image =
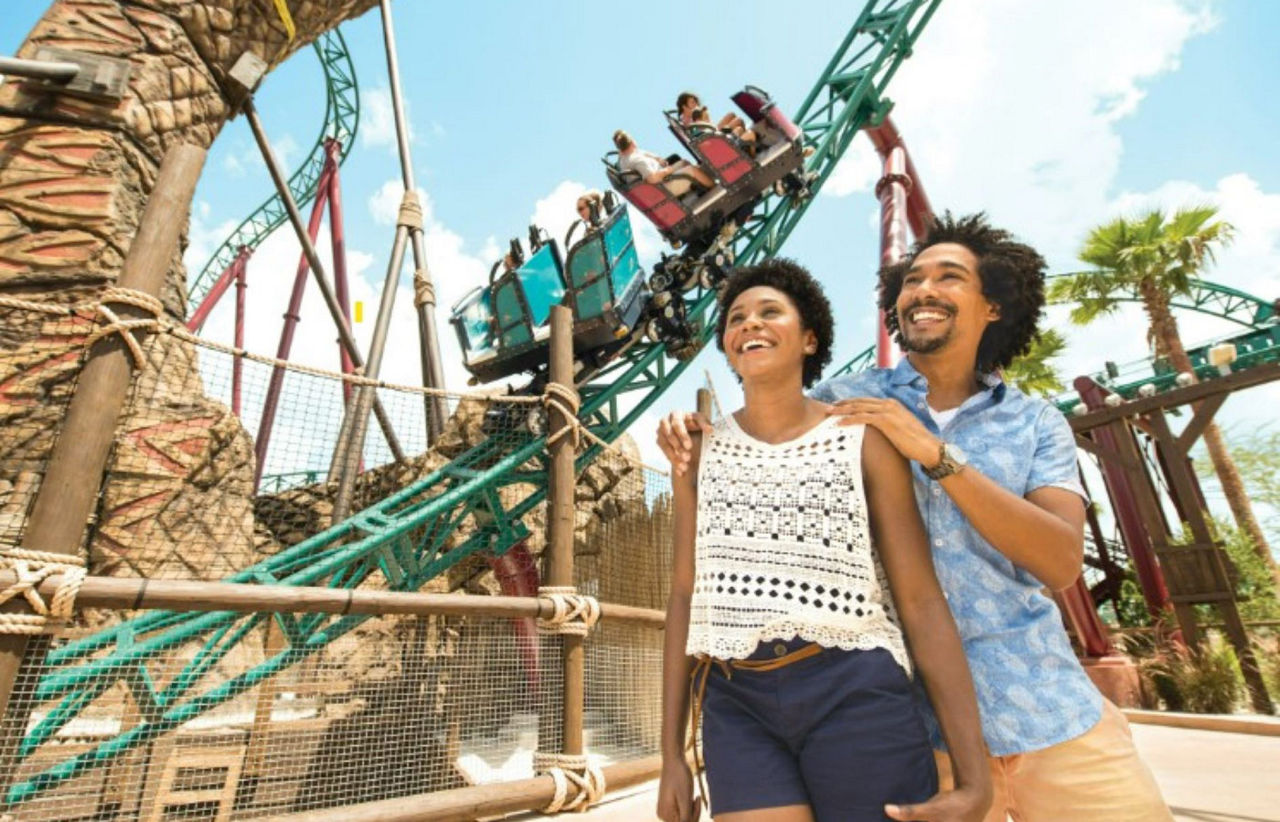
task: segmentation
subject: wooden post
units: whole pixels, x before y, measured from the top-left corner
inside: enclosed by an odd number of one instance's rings
[[[1174,437],[1163,410],[1157,409],[1146,416],[1158,445],[1163,454],[1175,506],[1187,520],[1195,545],[1169,549],[1180,554],[1189,554],[1197,561],[1190,564],[1196,569],[1196,593],[1191,596],[1180,590],[1172,592],[1175,603],[1207,602],[1217,607],[1223,618],[1225,632],[1236,653],[1253,708],[1266,716],[1273,712],[1273,706],[1236,604],[1236,594],[1226,569],[1222,550],[1214,539],[1201,504],[1196,483],[1185,448],[1194,443],[1194,437],[1184,444],[1181,438]]]
[[[548,585],[558,587],[574,586],[575,470],[575,439],[568,433],[557,438],[550,449],[550,469],[548,487],[548,549],[550,553]],[[585,664],[583,637],[562,634],[563,685],[562,754],[579,755],[583,753],[583,727]],[[570,390],[574,390],[573,369],[572,310],[561,305],[552,308],[550,319],[550,381]],[[552,438],[575,422],[554,406],[549,410],[548,431]]]
[[[696,393],[696,409],[698,413],[709,419],[711,418],[713,409],[712,392],[707,388],[699,388]]]
[[[133,364],[123,339],[112,333],[95,344],[82,371],[26,527],[22,547],[31,550],[77,556],[97,498],[113,436],[130,386]],[[201,147],[183,144],[167,151],[116,285],[158,297],[176,252],[180,233],[186,221],[174,217],[187,214],[206,153]],[[22,635],[0,635],[0,728],[7,729],[0,739],[0,773],[12,772],[5,766],[25,728],[26,694],[11,702],[20,667],[41,665],[48,642],[44,636],[32,641]],[[146,315],[128,304],[114,307],[121,319],[136,319]]]

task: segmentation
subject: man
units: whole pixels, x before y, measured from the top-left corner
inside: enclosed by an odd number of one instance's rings
[[[875,425],[913,465],[917,501],[932,543],[936,570],[959,627],[975,682],[996,797],[987,820],[1120,822],[1172,819],[1150,772],[1138,756],[1123,715],[1097,691],[1074,656],[1057,608],[1041,588],[1061,589],[1075,582],[1082,567],[1084,506],[1077,475],[1074,439],[1066,420],[1049,402],[1029,398],[1003,383],[998,371],[1028,349],[1044,306],[1044,260],[1036,251],[988,224],[983,214],[956,219],[947,213],[904,261],[879,272],[879,305],[906,357],[895,367],[836,378],[818,386],[812,396],[835,404],[830,413],[846,416],[842,423]],[[679,472],[689,456],[688,424],[707,424],[693,415],[670,415],[660,426],[659,442]],[[907,820],[934,818],[928,804],[886,809],[892,819]],[[944,787],[949,779],[947,758],[937,757]]]
[[[699,184],[705,191],[715,186],[710,176],[701,168],[683,161],[672,164],[650,152],[639,149],[628,133],[620,129],[613,134],[613,142],[619,153],[618,167],[622,172],[635,171],[644,182],[662,186],[671,178],[675,177],[667,187],[670,192],[678,197],[688,192],[690,179]]]

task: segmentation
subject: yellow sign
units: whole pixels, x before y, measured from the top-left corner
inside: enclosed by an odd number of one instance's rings
[[[354,319],[356,323],[361,323],[363,319],[363,301],[356,301],[354,305]]]

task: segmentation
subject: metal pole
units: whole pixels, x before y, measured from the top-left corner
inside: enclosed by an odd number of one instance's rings
[[[241,352],[244,348],[244,327],[246,292],[247,285],[245,265],[241,264],[237,269],[235,280],[236,290],[234,332],[234,347]],[[232,391],[231,399],[233,412],[237,417],[241,417],[241,394],[243,363],[242,358],[238,355],[233,356]]]
[[[255,441],[255,490],[259,485],[264,469],[285,372],[284,366],[274,366],[270,377]],[[276,359],[287,360],[291,351],[294,332],[300,319],[300,311],[307,281],[308,265],[305,250],[300,256],[288,305],[283,316],[284,320],[276,353]],[[327,164],[321,174],[311,215],[307,227],[308,237],[313,241],[317,236],[328,194],[327,182],[331,172]]]
[[[425,257],[425,247],[420,226],[407,226],[402,215],[398,222],[369,351],[366,374],[374,378],[379,374],[394,305],[406,244],[412,242],[416,272],[415,277],[426,277],[428,293],[432,288]],[[333,522],[342,521],[349,512],[357,465],[362,454],[369,401],[376,393],[370,386],[357,389],[349,412],[344,420],[329,472],[329,480],[338,482],[333,511]],[[394,34],[389,0],[381,0],[380,8],[402,179],[406,197],[416,192],[403,107]],[[426,348],[428,369],[424,381],[428,387],[443,388],[443,378],[434,323],[434,296],[418,303],[420,325],[429,337],[421,343]],[[427,436],[429,446],[442,427],[447,408],[443,397],[435,396],[427,404]]]
[[[75,63],[35,60],[0,56],[0,75],[4,75],[65,83],[74,78],[80,72],[80,66]]]
[[[296,204],[270,147],[252,99],[248,98],[244,103],[243,109],[273,181],[284,205],[290,222],[300,243],[333,321],[338,330],[340,343],[350,356],[354,367],[362,368],[364,364],[357,345],[326,276],[317,252],[307,233]],[[398,461],[405,458],[389,419],[376,396],[373,402],[373,408],[393,456]]]
[[[445,385],[435,318],[435,301],[433,284],[426,258],[424,237],[421,228],[415,228],[410,231],[415,267],[415,279],[422,279],[424,287],[416,288],[415,303],[419,318],[421,356],[424,364],[424,383],[429,387],[443,389]],[[416,189],[403,108],[400,78],[391,11],[389,0],[380,0],[380,8],[388,66],[388,71],[403,183],[407,192]],[[445,397],[427,397],[427,443],[432,444],[441,431],[449,415]]]
[[[204,297],[199,305],[186,324],[187,330],[193,333],[198,333],[214,308],[236,277],[238,271],[242,270],[253,252],[247,247],[242,245],[230,265],[224,270]]]
[[[328,184],[331,252],[334,266],[334,274],[336,297],[343,312],[350,323],[351,312],[345,251],[345,233],[341,192],[339,159],[340,145],[336,140],[328,139],[326,143],[326,165],[332,169]],[[353,363],[347,352],[339,345],[341,371],[346,374],[354,373]],[[343,383],[344,406],[350,404],[352,391],[350,383]]]
[[[96,342],[80,375],[60,434],[55,441],[48,467],[23,534],[23,549],[78,556],[98,495],[116,427],[126,400],[134,366],[124,342],[115,334]],[[158,297],[174,254],[206,152],[195,145],[179,144],[165,154],[154,187],[121,270],[118,286]],[[29,643],[25,635],[0,635],[0,726],[10,733],[0,739],[0,774],[11,774],[10,759],[24,731],[32,693],[25,689],[14,696],[14,685],[21,673],[35,671],[43,661],[49,638],[41,636]],[[143,313],[126,304],[115,309],[125,319],[143,317]]]
[[[881,206],[881,266],[893,265],[907,254],[907,203],[910,180],[906,173],[906,152],[900,144],[889,150],[884,159],[884,174],[877,184],[875,190]],[[891,367],[893,358],[893,347],[881,312],[877,338],[877,366],[882,367]]]

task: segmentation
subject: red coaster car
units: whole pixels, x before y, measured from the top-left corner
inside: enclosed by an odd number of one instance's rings
[[[686,255],[698,255],[710,248],[730,219],[740,226],[763,197],[771,192],[786,193],[796,198],[809,196],[803,169],[803,148],[800,130],[780,111],[766,93],[750,85],[732,98],[750,121],[757,136],[754,158],[738,138],[704,122],[684,126],[672,111],[665,113],[672,132],[717,184],[707,192],[693,190],[679,197],[664,184],[645,183],[636,172],[620,170],[616,152],[611,152],[603,159],[611,185],[658,228],[663,237],[676,248],[687,244]]]

